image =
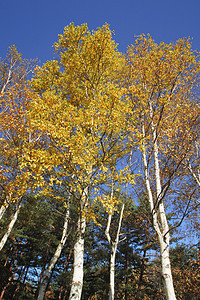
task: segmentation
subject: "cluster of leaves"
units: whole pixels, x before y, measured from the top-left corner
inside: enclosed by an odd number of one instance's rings
[[[0,191],[1,217],[1,236],[2,238],[19,203],[21,208],[17,222],[1,254],[1,299],[35,299],[46,267],[61,239],[64,217],[70,199],[70,216],[67,242],[51,274],[46,295],[47,299],[65,299],[69,296],[73,265],[72,250],[76,239],[77,221],[79,217],[87,219],[88,225],[85,235],[85,275],[82,299],[108,299],[108,292],[110,247],[104,235],[108,214],[112,214],[111,237],[115,237],[121,203],[125,205],[116,262],[116,299],[164,299],[160,263],[149,255],[158,253],[158,243],[153,229],[152,212],[148,207],[147,192],[145,188],[145,170],[141,167],[142,155],[147,155],[148,180],[151,184],[154,206],[159,206],[155,180],[153,148],[157,147],[162,188],[159,196],[164,201],[172,223],[170,234],[181,224],[184,218],[192,216],[196,233],[199,229],[198,219],[200,178],[199,173],[199,108],[196,95],[199,70],[198,54],[192,51],[190,39],[181,39],[175,44],[156,44],[150,36],[141,35],[128,50],[126,56],[119,53],[108,24],[94,31],[89,31],[87,25],[75,26],[71,23],[58,38],[58,42],[54,45],[57,58],[36,68],[30,82],[29,74],[33,69],[35,62],[24,60],[14,46],[9,49],[7,57],[0,61]],[[185,247],[172,250],[172,264],[177,295],[182,299],[188,295],[198,297],[199,273],[199,258]],[[187,268],[175,263],[182,260]],[[138,201],[138,205],[133,205],[134,196]],[[114,194],[110,192],[114,183],[115,189]],[[176,234],[180,240],[180,232]],[[86,198],[86,188],[89,194]]]

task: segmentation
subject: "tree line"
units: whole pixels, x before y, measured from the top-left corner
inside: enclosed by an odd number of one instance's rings
[[[1,233],[0,250],[1,264],[1,299],[171,299],[199,299],[199,199],[200,181],[199,158],[199,96],[198,91],[200,66],[198,50],[193,52],[190,39],[179,39],[175,44],[157,43],[149,36],[141,35],[135,39],[125,54],[119,52],[108,24],[91,32],[86,25],[76,26],[72,23],[64,28],[64,32],[58,36],[58,40],[54,45],[56,57],[40,66],[37,61],[24,59],[14,46],[10,47],[5,58],[0,60],[0,174],[1,206],[0,211]]]

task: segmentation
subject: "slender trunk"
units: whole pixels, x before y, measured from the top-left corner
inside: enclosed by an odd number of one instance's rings
[[[51,272],[56,263],[59,258],[61,254],[61,252],[65,244],[67,237],[67,232],[69,216],[69,201],[67,211],[65,217],[63,229],[62,237],[60,242],[54,254],[49,263],[41,281],[41,284],[39,289],[38,300],[43,300],[44,298],[45,293],[49,280]]]
[[[153,147],[154,155],[155,174],[156,182],[156,190],[157,196],[158,210],[160,218],[162,237],[160,235],[160,251],[161,255],[162,275],[163,281],[167,298],[171,300],[176,299],[173,283],[169,253],[170,236],[169,231],[169,227],[165,211],[163,200],[161,195],[162,193],[161,184],[160,173],[158,155],[158,149],[156,139],[154,142],[154,149]]]
[[[195,170],[193,170],[191,165],[189,161],[188,165],[188,169],[190,172],[194,180],[197,184],[200,189],[200,175],[198,174],[197,176],[194,171]]]
[[[0,300],[2,300],[5,292],[8,285],[8,282],[4,287],[2,291],[0,296]]]
[[[125,204],[123,202],[120,214],[120,217],[116,237],[114,242],[112,242],[110,236],[109,232],[110,228],[112,215],[110,213],[108,217],[107,227],[105,233],[106,236],[108,241],[111,248],[110,267],[110,283],[109,296],[109,300],[114,300],[115,286],[115,261],[117,248],[119,241],[119,236],[121,228],[122,221]],[[111,198],[113,195],[113,189],[112,191]]]
[[[83,191],[80,201],[80,209],[78,221],[77,226],[77,234],[76,241],[74,245],[74,257],[73,270],[73,274],[69,300],[79,300],[81,299],[83,284],[83,275],[84,253],[84,235],[86,227],[86,209],[88,201],[88,195],[89,189],[87,186]]]
[[[77,238],[74,247],[74,263],[73,276],[69,300],[80,300],[81,298],[83,282],[83,269],[84,249],[84,235],[86,226],[86,222],[85,217],[80,216],[78,222],[77,234]]]
[[[16,210],[14,214],[11,218],[11,220],[9,224],[6,232],[0,242],[0,251],[2,250],[11,232],[16,221],[18,217],[19,212],[21,207],[22,202],[20,200],[17,205],[17,206]]]
[[[109,296],[109,300],[114,300],[115,286],[115,264],[116,252],[117,248],[115,244],[116,243],[113,243],[111,251],[110,264],[110,283]]]
[[[170,259],[169,254],[169,244],[168,244],[164,241],[163,240],[160,244],[161,261],[162,269],[162,277],[165,290],[166,296],[168,300],[176,300],[175,292],[174,289],[172,276]]]
[[[149,177],[149,173],[147,161],[145,148],[145,144],[143,142],[143,147],[142,151],[143,161],[145,176],[145,182],[148,198],[152,216],[153,226],[155,230],[158,237],[160,248],[161,259],[162,271],[162,275],[166,296],[168,300],[176,300],[176,298],[173,283],[169,253],[169,245],[170,239],[168,222],[167,220],[162,197],[162,193],[160,175],[158,155],[157,138],[155,130],[152,124],[153,140],[153,145],[154,165],[154,169],[156,188],[156,194],[157,196],[156,203],[154,203]],[[144,139],[145,137],[144,124],[142,124],[142,129]]]
[[[118,228],[115,240],[112,246],[111,257],[110,263],[111,261],[110,268],[110,289],[109,300],[114,300],[115,284],[115,262],[117,247],[119,243],[119,238],[121,227],[123,215],[124,210],[125,206],[125,205],[123,202],[120,214],[119,225],[118,223]]]
[[[10,201],[8,198],[7,196],[3,204],[0,209],[0,220],[1,220],[5,212],[9,205]]]
[[[12,74],[12,67],[13,69],[12,65],[11,68],[9,70],[6,82],[4,84],[1,90],[1,95],[3,95],[4,91],[5,91],[8,84],[10,83]]]
[[[188,159],[187,163],[187,167],[192,176],[194,180],[197,184],[200,189],[200,169],[198,168],[196,169],[196,173],[192,166],[189,159]],[[200,151],[199,146],[200,145],[198,140],[197,142],[196,140],[195,144],[196,152],[196,158],[198,162],[200,158],[200,154],[199,151]]]
[[[112,210],[111,212],[108,216],[107,226],[105,232],[106,237],[108,241],[109,245],[111,249],[110,266],[110,274],[109,291],[109,300],[114,299],[114,283],[115,265],[115,251],[114,246],[115,246],[111,239],[110,234],[110,229],[112,217]],[[113,180],[112,182],[111,199],[113,199],[114,189]]]

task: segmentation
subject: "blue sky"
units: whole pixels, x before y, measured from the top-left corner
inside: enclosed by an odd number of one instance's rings
[[[0,9],[0,57],[4,58],[7,48],[14,43],[25,58],[37,58],[44,62],[53,57],[53,43],[57,41],[58,34],[63,32],[65,26],[72,22],[76,25],[87,23],[90,29],[94,29],[106,23],[110,24],[111,29],[115,31],[115,39],[119,45],[119,50],[125,52],[128,45],[133,44],[134,36],[142,33],[149,34],[158,42],[162,41],[167,42],[175,42],[178,38],[191,36],[193,39],[193,48],[200,50],[200,0],[112,0],[100,0],[102,1],[89,0],[1,0]]]

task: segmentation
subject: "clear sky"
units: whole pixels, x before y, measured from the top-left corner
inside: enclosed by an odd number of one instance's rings
[[[200,0],[98,0],[6,0],[0,0],[0,57],[4,58],[7,48],[14,43],[22,54],[24,58],[37,58],[44,62],[53,57],[53,43],[57,41],[58,34],[63,32],[64,27],[73,21],[77,25],[84,23],[88,24],[89,29],[94,29],[106,23],[110,24],[111,29],[115,31],[115,39],[119,45],[119,50],[125,52],[128,45],[133,44],[134,35],[138,35],[142,33],[149,34],[158,42],[162,41],[167,42],[175,42],[178,38],[191,36],[193,39],[193,48],[200,50]]]

